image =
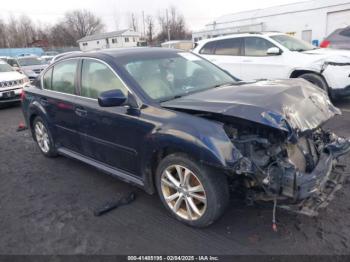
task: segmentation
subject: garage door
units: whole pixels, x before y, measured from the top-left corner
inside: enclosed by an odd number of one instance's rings
[[[343,10],[345,11],[332,12],[327,14],[327,32],[326,34],[327,36],[334,31],[339,28],[343,28],[350,25],[350,10]]]

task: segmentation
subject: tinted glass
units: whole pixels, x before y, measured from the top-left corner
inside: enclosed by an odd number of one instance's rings
[[[43,86],[44,84],[43,88],[51,90],[52,88],[52,70],[53,72],[52,68],[46,72],[43,77]]]
[[[69,94],[75,94],[75,80],[78,62],[77,60],[68,60],[70,61],[65,61],[60,63],[55,66],[54,66],[52,78],[52,90],[53,90]]]
[[[169,53],[152,54],[149,57],[130,59],[123,66],[149,97],[157,101],[164,101],[173,99],[173,98],[213,88],[225,84],[235,82],[234,78],[214,65],[199,57],[193,54],[184,52],[173,52]]]
[[[121,81],[110,68],[106,65],[97,61],[91,60],[83,60],[82,77],[82,86],[81,95],[85,97],[97,99],[100,93],[106,91],[118,89],[122,91],[127,96],[127,90]]]
[[[343,29],[339,34],[343,36],[350,37],[350,27]]]
[[[216,41],[212,41],[214,42],[210,42],[204,45],[204,47],[200,50],[200,54],[213,54],[215,49]]]
[[[270,42],[262,38],[256,37],[247,37],[244,39],[245,45],[245,55],[248,56],[267,56],[267,50],[272,47],[274,47],[274,45]]]
[[[217,41],[215,52],[216,55],[226,55],[237,56],[241,54],[241,38],[232,38],[234,39],[229,39],[221,40]]]

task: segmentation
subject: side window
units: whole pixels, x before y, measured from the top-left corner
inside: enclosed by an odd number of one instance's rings
[[[13,67],[16,63],[17,64],[16,60],[12,59],[8,59],[7,62],[9,65]]]
[[[43,79],[43,88],[46,89],[51,90],[52,88],[52,73],[53,69],[52,68],[50,69],[44,74]]]
[[[59,63],[55,66],[54,66],[53,70],[52,79],[52,90],[64,93],[71,94],[75,94],[75,81],[78,62],[77,60],[70,60]]]
[[[231,39],[226,39],[217,41],[217,45],[215,50],[215,54],[218,55],[226,55],[237,56],[241,55],[241,48],[242,42],[241,38],[233,38]]]
[[[216,41],[211,41],[213,42],[210,42],[204,45],[204,46],[200,51],[199,53],[202,54],[214,54],[215,47],[216,45]]]
[[[246,37],[244,40],[245,46],[244,51],[245,49],[245,56],[268,56],[267,54],[267,50],[272,47],[276,47],[272,43],[262,38],[256,37]]]
[[[92,60],[84,60],[82,68],[82,86],[81,95],[90,98],[97,99],[100,93],[106,91],[117,89],[120,89],[126,96],[128,92],[126,88],[121,81],[109,67],[102,63]]]

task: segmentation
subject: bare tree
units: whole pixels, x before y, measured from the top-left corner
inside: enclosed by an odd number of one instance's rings
[[[158,16],[158,20],[160,27],[160,31],[157,37],[158,41],[162,42],[168,39],[168,29],[170,32],[170,37],[172,40],[177,39],[190,39],[191,35],[189,31],[187,30],[185,21],[184,16],[173,6],[169,8],[169,17],[166,17],[166,13],[165,11],[161,12]]]
[[[30,43],[32,43],[36,38],[36,30],[34,25],[32,21],[28,16],[23,15],[18,19],[17,24],[18,22],[18,31],[21,42],[24,47],[28,47]]]
[[[0,48],[6,48],[7,46],[7,35],[6,30],[7,32],[7,26],[3,20],[1,18],[0,20]]]
[[[149,45],[153,45],[155,29],[153,17],[149,15],[146,18],[146,22],[145,20],[147,31],[146,33],[147,37],[147,41]]]
[[[32,20],[27,16],[23,15],[18,18],[11,16],[6,22],[0,18],[0,47],[4,48],[5,47],[13,48],[18,47],[27,47],[36,40],[47,40],[52,47],[60,47],[77,46],[77,40],[91,34],[97,33],[103,30],[104,26],[100,18],[97,17],[92,13],[86,10],[75,10],[65,14],[63,19],[52,26],[48,25],[43,26],[34,24]]]
[[[104,26],[100,18],[96,17],[93,13],[87,10],[73,10],[75,11],[68,12],[66,13],[64,18],[62,22],[65,26],[66,30],[70,32],[71,36],[77,40],[86,36],[94,34],[100,32],[104,29]]]
[[[19,32],[18,23],[15,17],[13,16],[12,15],[9,19],[7,26],[7,30],[6,31],[8,43],[8,47],[13,48],[19,47],[23,47],[23,44],[20,33]]]
[[[129,23],[129,28],[133,29],[136,33],[138,30],[138,20],[134,13],[131,13]]]

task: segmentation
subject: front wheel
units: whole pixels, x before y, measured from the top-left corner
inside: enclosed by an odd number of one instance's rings
[[[157,169],[156,178],[156,186],[161,199],[164,205],[170,212],[174,216],[179,220],[189,225],[197,227],[204,227],[209,225],[219,218],[223,213],[229,201],[229,193],[227,180],[223,174],[219,173],[215,173],[210,169],[203,166],[199,165],[194,161],[182,154],[173,154],[164,158],[160,163]]]

